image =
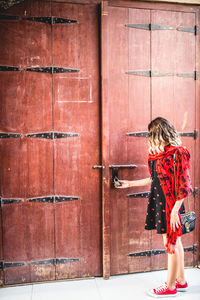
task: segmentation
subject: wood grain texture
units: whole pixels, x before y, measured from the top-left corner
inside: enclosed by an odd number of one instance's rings
[[[99,128],[100,124],[99,97],[98,34],[98,11],[96,6],[81,5],[77,4],[52,3],[52,13],[58,17],[75,20],[79,23],[63,24],[58,24],[54,27],[53,36],[53,61],[54,65],[81,70],[77,73],[73,73],[55,74],[53,81],[54,123],[54,131],[79,133],[80,137],[69,138],[65,140],[56,140],[54,143],[54,158],[55,174],[54,172],[55,184],[54,193],[60,195],[69,195],[81,197],[79,201],[60,204],[56,205],[56,256],[62,257],[67,255],[71,257],[79,257],[81,262],[72,262],[69,266],[69,274],[64,265],[56,268],[56,278],[84,277],[101,275],[101,232],[100,221],[101,215],[100,192],[100,170],[93,169],[93,166],[100,163],[100,132]],[[70,236],[68,232],[74,232]]]
[[[109,80],[108,82],[109,74],[109,65],[108,67],[109,58],[107,45],[109,40],[108,5],[107,0],[101,3],[101,60],[101,92],[102,96],[101,107],[101,132],[102,154],[102,165],[105,166],[102,173],[102,222],[102,239],[103,265],[103,275],[104,279],[108,279],[111,273],[110,267],[111,253],[110,243],[111,239],[110,216],[110,197],[109,195],[110,189],[109,154],[109,109],[108,94]]]

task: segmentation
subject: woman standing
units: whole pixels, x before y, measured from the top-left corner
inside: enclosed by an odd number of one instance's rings
[[[149,151],[148,166],[150,174],[149,178],[133,181],[123,180],[119,180],[120,186],[115,185],[118,188],[125,188],[139,186],[151,185],[151,189],[149,197],[145,228],[147,230],[156,230],[158,234],[162,234],[165,247],[168,254],[168,274],[166,283],[148,292],[150,296],[157,297],[176,296],[177,291],[185,291],[188,286],[184,273],[184,252],[181,240],[182,231],[181,230],[181,220],[180,213],[184,212],[183,199],[192,193],[192,187],[189,172],[189,163],[190,155],[187,149],[181,145],[181,140],[174,126],[166,119],[159,117],[150,122],[148,126],[149,138]],[[174,177],[174,162],[176,170],[176,181]],[[175,195],[175,181],[176,183],[176,198]],[[174,152],[175,154],[175,162],[174,159]]]

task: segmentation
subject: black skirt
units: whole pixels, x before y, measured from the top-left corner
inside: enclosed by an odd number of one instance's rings
[[[158,160],[153,160],[149,162],[149,166],[152,172],[151,175],[152,181],[151,188],[147,210],[147,213],[145,227],[146,230],[151,230],[156,229],[158,234],[163,234],[167,232],[166,217],[166,200],[160,184],[156,169],[156,161]],[[180,213],[184,213],[185,212],[185,208],[183,202],[180,209]]]

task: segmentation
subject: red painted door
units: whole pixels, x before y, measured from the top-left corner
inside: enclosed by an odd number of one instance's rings
[[[0,245],[1,273],[1,283],[8,284],[101,275],[101,238],[100,171],[92,167],[100,163],[99,88],[98,11],[96,5],[55,3],[36,1],[26,1],[7,10],[0,18],[1,43],[0,48],[0,84],[1,106],[0,131],[1,171],[1,241]]]
[[[145,178],[149,176],[147,164],[148,151],[147,128],[148,123],[155,117],[160,116],[167,118],[175,125],[182,138],[183,145],[187,146],[191,154],[191,168],[190,172],[194,188],[199,186],[198,171],[195,166],[199,163],[198,158],[199,154],[198,141],[196,131],[199,127],[199,111],[198,54],[199,36],[197,31],[198,23],[197,10],[181,6],[148,4],[136,2],[126,6],[105,2],[102,8],[102,103],[103,119],[102,123],[103,133],[103,162],[105,166],[103,188],[103,209],[104,255],[103,259],[104,269],[104,277],[109,277],[110,274],[120,274],[166,268],[166,258],[162,238],[154,232],[144,230],[148,198],[149,188],[145,187],[132,188],[121,190],[113,188],[112,181],[112,175],[118,173],[119,178],[131,180]],[[198,225],[196,231],[183,237],[186,265],[191,266],[197,263]],[[190,207],[198,212],[198,203],[195,195],[190,197]]]

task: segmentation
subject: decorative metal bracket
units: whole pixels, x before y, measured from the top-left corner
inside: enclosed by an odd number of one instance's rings
[[[49,67],[36,67],[28,68],[24,69],[27,71],[34,72],[39,72],[52,74],[57,73],[76,73],[81,71],[78,69],[64,68],[52,66]]]
[[[72,23],[78,23],[78,21],[76,20],[61,18],[50,16],[52,17],[31,17],[23,18],[24,20],[38,22],[46,23],[52,25],[56,24],[57,23],[69,23],[67,24]]]
[[[24,135],[27,137],[34,138],[41,138],[52,139],[56,139],[72,137],[77,137],[81,135],[77,133],[67,133],[51,132],[45,132],[41,133],[32,133]]]

